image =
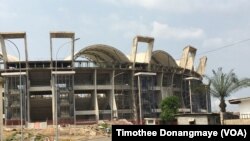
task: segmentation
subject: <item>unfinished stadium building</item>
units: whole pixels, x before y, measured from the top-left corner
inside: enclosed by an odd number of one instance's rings
[[[131,54],[127,56],[116,48],[107,45],[97,44],[85,47],[75,53],[74,46],[76,40],[74,32],[52,32],[49,34],[50,38],[50,59],[44,61],[30,60],[28,58],[27,40],[25,32],[16,32],[14,33],[0,33],[1,53],[1,90],[0,103],[3,114],[4,125],[19,124],[22,119],[23,123],[29,122],[46,121],[50,124],[61,123],[79,124],[87,122],[102,120],[108,120],[116,118],[121,119],[126,119],[136,123],[141,123],[144,118],[158,118],[160,114],[160,103],[162,99],[168,96],[175,95],[181,99],[182,106],[178,111],[190,113],[210,112],[211,108],[210,101],[210,97],[207,91],[191,89],[197,87],[207,87],[202,82],[202,78],[204,73],[207,59],[205,56],[201,58],[198,66],[194,67],[196,48],[189,46],[184,48],[180,60],[176,60],[169,54],[162,50],[153,50],[154,38],[150,37],[138,36],[134,38],[132,43]],[[54,41],[58,39],[63,40],[71,40],[69,41],[71,51],[69,57],[60,60],[54,57]],[[23,50],[25,58],[21,61],[19,52],[19,58],[11,55],[7,52],[7,48],[14,46],[19,50]],[[144,53],[138,53],[139,43],[146,43],[147,45]],[[22,47],[18,46],[13,43],[14,39],[24,40]]]

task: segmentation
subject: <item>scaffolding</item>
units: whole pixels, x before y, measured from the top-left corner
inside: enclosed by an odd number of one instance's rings
[[[27,116],[26,118],[27,112],[26,114],[27,110],[26,91],[26,76],[24,75],[19,75],[21,76],[16,75],[7,75],[9,76],[5,76],[5,80],[6,80],[4,84],[5,86],[5,93],[4,91],[5,103],[5,125],[12,124],[18,124],[15,122],[19,122],[22,118],[25,122],[27,120]],[[21,107],[22,109],[23,114],[21,114]],[[20,84],[20,79],[21,81],[21,87]],[[23,116],[21,119],[21,115]],[[22,97],[22,101],[21,99]],[[21,77],[21,80],[20,78]]]
[[[139,118],[138,120],[140,124],[143,124],[144,120],[144,118],[157,118],[157,110],[158,106],[156,100],[156,92],[155,88],[156,84],[156,73],[144,72],[139,72],[134,75],[138,77],[136,88],[137,86],[136,100],[138,104],[137,105],[137,111],[139,112],[138,116]]]
[[[132,100],[129,89],[129,73],[123,73],[123,74],[116,77],[115,82],[115,99],[117,104],[118,114],[118,118],[123,119],[132,120],[133,118]]]
[[[156,110],[158,105],[157,105],[155,97],[155,89],[154,91],[155,83],[155,77],[153,76],[142,76],[141,79],[141,89],[142,109],[142,114],[144,118],[156,118]]]
[[[74,118],[74,95],[73,84],[74,76],[69,74],[59,74],[61,75],[57,75],[55,86],[56,87],[56,91],[55,93],[57,97],[56,96],[57,108],[57,113],[58,121],[59,123],[70,122],[70,123],[73,122]]]

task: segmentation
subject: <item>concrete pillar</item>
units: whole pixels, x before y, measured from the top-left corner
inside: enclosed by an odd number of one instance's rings
[[[6,49],[4,39],[2,35],[0,35],[0,43],[3,57],[4,62],[7,62],[8,61]]]
[[[98,105],[97,90],[97,71],[95,68],[94,73],[94,101],[95,109],[94,107],[95,111],[96,119],[98,122],[99,118],[99,109]]]
[[[26,111],[27,116],[26,114],[27,119],[26,119],[29,123],[30,121],[30,94],[29,90],[30,86],[30,82],[31,81],[27,80],[27,85],[28,83],[27,90],[27,97],[26,95],[27,99],[26,101],[27,103],[27,113]],[[27,125],[27,124],[26,123],[26,125]]]
[[[133,64],[133,69],[135,66],[136,56],[137,52],[138,40],[137,39],[139,38],[135,38],[133,39],[132,52],[130,58],[130,60]]]
[[[53,50],[52,50],[52,38],[50,37],[50,59],[51,59],[50,67],[53,68]],[[52,96],[52,97],[54,97]],[[52,105],[54,105],[52,104]],[[54,107],[52,106],[52,107]],[[53,84],[53,83],[52,83]]]
[[[140,75],[138,75],[138,82],[137,80],[138,84],[138,93],[139,107],[139,124],[142,125],[143,123],[143,116],[144,118],[142,111],[142,106],[141,97],[142,99],[141,94],[141,82]]]
[[[74,68],[74,54],[75,40],[74,42],[75,38],[75,36],[74,34],[71,38],[71,64],[72,62],[71,67]]]
[[[3,102],[2,87],[2,82],[3,84],[2,79],[0,76],[0,141],[3,141]]]
[[[207,58],[208,57],[204,56],[200,58],[200,60],[197,70],[196,69],[197,73],[199,73],[202,77],[204,75],[206,66]]]
[[[136,59],[138,44],[140,42],[148,43],[148,45],[144,62],[148,64],[148,69],[149,71],[151,67],[150,64],[152,53],[154,41],[154,38],[150,37],[136,36],[133,40],[132,50],[130,58],[130,60],[133,64],[133,68],[135,67]]]
[[[111,74],[111,82],[112,88],[110,94],[108,98],[109,98],[110,109],[111,113],[110,120],[113,120],[114,114],[114,106],[113,97],[115,92],[114,88],[115,89],[114,83],[115,71],[113,70]]]
[[[111,112],[111,119],[112,121],[114,117],[118,118],[117,107],[115,99],[115,72],[113,69],[111,77],[112,85],[112,89],[110,97]]]
[[[26,33],[25,32],[23,37],[24,39],[25,55],[26,67],[28,68],[29,63],[28,62],[28,56],[27,43]],[[28,72],[28,71],[27,70],[27,72]],[[28,78],[28,75],[27,76]]]
[[[163,78],[164,74],[162,71],[159,75],[159,79],[156,80],[158,81],[157,84],[159,84],[161,93],[161,99],[165,98],[164,97],[163,83]]]
[[[75,99],[75,92],[74,85],[75,87],[74,80],[74,75],[73,77],[73,85],[72,86],[73,90],[73,94],[72,92],[73,96],[72,95],[73,99],[73,108],[74,106],[73,110],[73,114],[74,126],[76,123],[76,113],[75,104],[76,106],[75,102],[76,104]]]
[[[53,125],[57,124],[56,123],[56,113],[55,108],[56,110],[56,103],[55,105],[56,99],[55,84],[54,75],[52,75],[51,86],[52,84],[52,113]]]
[[[196,51],[197,49],[191,46],[188,46],[184,48],[183,51],[182,56],[180,61],[180,65],[179,66],[185,69],[193,70],[194,66],[194,61],[196,53]]]
[[[131,92],[132,102],[132,106],[133,118],[134,122],[137,122],[138,118],[137,108],[136,105],[136,101],[134,89],[134,70],[132,70],[131,77]]]
[[[146,58],[146,63],[148,63],[148,71],[152,70],[151,69],[151,65],[150,61],[151,61],[152,52],[153,48],[154,40],[152,40],[148,42],[148,46]]]

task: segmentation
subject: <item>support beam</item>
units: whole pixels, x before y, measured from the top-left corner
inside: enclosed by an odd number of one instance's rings
[[[133,39],[132,52],[130,58],[130,60],[133,64],[133,69],[135,66],[137,53],[138,43],[141,42],[148,43],[147,51],[146,52],[145,57],[145,61],[144,59],[145,63],[149,64],[148,65],[148,69],[149,71],[151,67],[150,64],[152,53],[154,41],[154,38],[151,37],[137,36]]]
[[[137,81],[138,85],[137,86],[138,92],[139,108],[138,107],[139,111],[139,124],[143,124],[144,113],[142,111],[143,106],[142,103],[142,93],[141,88],[142,86],[141,81],[141,77],[144,76],[156,76],[156,73],[150,72],[138,72],[134,74],[135,77],[136,75],[138,79]]]
[[[52,77],[52,81],[51,79],[52,89],[52,113],[53,125],[56,126],[56,110],[55,112],[56,108],[56,92],[55,88],[56,90],[55,85],[56,82],[55,81],[55,77],[53,74]]]
[[[61,38],[67,38],[71,39],[71,54],[70,52],[71,67],[75,66],[74,65],[74,45],[76,40],[77,40],[79,39],[75,39],[75,33],[73,32],[68,32],[60,31],[58,32],[50,32],[50,47],[51,63],[51,67],[53,67],[53,62],[52,64],[53,60],[53,40],[51,39],[58,38],[56,39]],[[65,42],[68,43],[70,42]]]
[[[2,82],[2,77],[0,77],[0,141],[3,141],[3,99],[2,90],[2,86],[3,80]]]
[[[24,41],[24,47],[25,55],[26,67],[29,67],[27,66],[28,64],[28,57],[27,44],[26,33],[24,32],[0,32],[0,39],[2,50],[3,55],[4,59],[4,61],[8,62],[7,56],[9,55],[7,54],[4,42],[4,40],[15,39],[23,39]]]
[[[202,77],[204,75],[206,67],[207,58],[208,57],[204,56],[200,58],[200,60],[197,70],[196,70],[198,74],[200,74]]]
[[[136,103],[136,98],[134,88],[134,81],[135,79],[134,74],[134,70],[132,70],[131,75],[131,79],[132,77],[131,82],[131,92],[132,102],[132,106],[133,118],[134,122],[137,122],[138,119],[138,115]]]
[[[8,60],[6,48],[3,36],[1,34],[0,37],[0,42],[2,53],[3,59],[5,63],[5,69],[6,67],[6,62],[8,62]]]
[[[111,122],[113,120],[114,116],[114,103],[113,98],[115,94],[114,95],[115,91],[115,85],[114,87],[115,81],[114,83],[115,79],[115,71],[113,70],[111,74],[111,78],[112,88],[109,99],[111,114],[111,118],[110,116]]]
[[[159,79],[157,80],[158,82],[158,84],[160,84],[161,98],[162,99],[166,98],[165,97],[163,87],[163,78],[164,74],[162,71],[159,75]]]
[[[94,110],[95,108],[96,121],[100,120],[99,119],[99,109],[98,105],[97,90],[97,71],[95,68],[94,75],[94,88],[95,86],[94,91],[94,107],[95,105]]]
[[[26,114],[27,118],[26,120],[29,122],[30,122],[30,92],[28,92],[29,90],[28,88],[27,93],[27,116]],[[27,87],[30,88],[30,80],[27,80]]]
[[[180,65],[179,66],[185,69],[193,70],[194,68],[194,61],[196,53],[196,51],[197,49],[191,46],[188,46],[184,48],[183,51],[180,61]]]

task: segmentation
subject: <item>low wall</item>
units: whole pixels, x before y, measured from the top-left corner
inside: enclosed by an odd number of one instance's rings
[[[231,119],[229,120],[224,120],[224,125],[250,125],[250,119]]]
[[[43,129],[47,128],[47,122],[35,122],[33,123],[28,123],[28,128],[33,129]]]

